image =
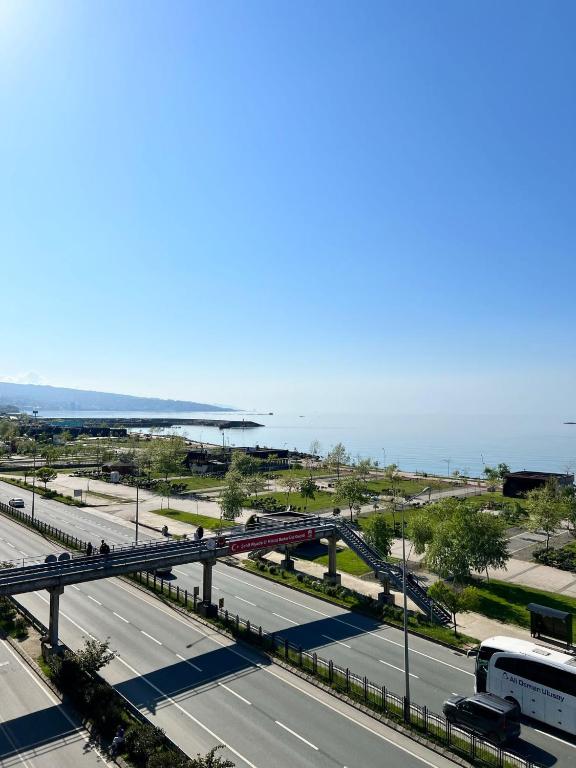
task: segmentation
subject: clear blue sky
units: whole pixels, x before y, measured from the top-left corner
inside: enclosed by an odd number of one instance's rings
[[[521,0],[298,1],[0,0],[0,242],[3,310],[0,378],[233,404],[245,408],[407,411],[573,410],[576,375],[574,353],[576,253],[576,6],[574,2]]]

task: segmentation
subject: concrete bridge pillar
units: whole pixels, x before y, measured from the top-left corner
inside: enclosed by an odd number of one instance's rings
[[[341,577],[337,570],[337,546],[338,536],[334,534],[327,537],[328,543],[328,571],[324,575],[324,581],[333,585],[338,585],[341,581]]]
[[[59,600],[60,596],[64,591],[64,587],[53,587],[47,590],[50,596],[49,619],[49,625],[48,640],[53,650],[57,648],[58,644],[59,607]]]
[[[211,560],[203,560],[203,573],[202,596],[202,601],[199,605],[199,612],[204,615],[209,616],[215,615],[217,611],[217,607],[212,604],[212,569],[216,562],[215,558]]]
[[[294,571],[295,566],[294,561],[291,556],[292,547],[287,545],[284,549],[284,558],[281,562],[281,567],[288,571]]]

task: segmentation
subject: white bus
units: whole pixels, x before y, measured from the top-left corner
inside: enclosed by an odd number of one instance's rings
[[[476,692],[488,692],[517,703],[523,714],[576,736],[576,657],[524,640],[503,636],[495,636],[482,642],[476,659]]]

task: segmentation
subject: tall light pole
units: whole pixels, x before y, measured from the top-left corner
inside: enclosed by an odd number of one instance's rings
[[[406,561],[405,538],[405,504],[402,504],[402,516],[401,520],[402,530],[402,550],[403,572],[403,620],[404,642],[404,664],[405,686],[405,704],[404,717],[405,721],[410,721],[410,686],[408,630],[407,593],[407,574]]]
[[[135,530],[135,543],[138,544],[139,540],[139,484],[137,481],[136,488],[136,516],[135,523],[136,527]]]
[[[426,487],[414,495],[409,497],[401,506],[402,517],[401,519],[402,531],[403,595],[403,615],[404,649],[405,698],[404,712],[404,717],[405,721],[410,721],[410,686],[408,628],[407,595],[407,572],[406,561],[405,538],[405,509],[406,503],[412,502],[413,500],[430,491],[431,487]],[[398,506],[393,502],[395,511]]]
[[[450,467],[451,459],[449,458],[447,459],[443,459],[443,463],[447,463],[447,472],[449,478],[450,476]]]
[[[36,433],[34,436],[33,469],[33,475],[32,494],[32,498],[31,519],[34,523],[35,511],[35,488],[36,466],[36,448],[37,444],[36,439]],[[32,412],[35,418],[36,427],[37,429],[37,424],[38,410],[34,409]]]

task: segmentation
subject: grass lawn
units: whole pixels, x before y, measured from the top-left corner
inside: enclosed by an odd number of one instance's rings
[[[288,502],[291,507],[300,507],[303,512],[307,505],[307,512],[310,513],[323,509],[331,509],[339,505],[334,501],[334,495],[324,491],[317,491],[314,499],[306,499],[298,493],[292,492],[289,497]],[[276,493],[259,495],[258,498],[275,498],[281,505],[286,505],[287,495],[281,491]],[[246,503],[249,504],[251,500],[249,498]]]
[[[165,508],[163,509],[150,510],[154,513],[167,518],[196,526],[200,525],[207,530],[218,530],[220,523],[219,519],[200,514],[193,513]],[[237,523],[223,519],[221,527],[226,528],[234,527]]]
[[[408,496],[413,495],[421,491],[426,487],[430,487],[434,490],[448,490],[458,486],[448,482],[443,482],[426,478],[420,479],[398,479],[393,484],[387,480],[370,480],[367,485],[370,492],[375,493],[380,493],[390,489],[393,485],[401,495]]]
[[[208,477],[201,475],[189,475],[191,476],[186,476],[170,478],[171,483],[185,485],[188,490],[197,490],[220,487],[226,484],[223,477]],[[162,477],[156,479],[163,479],[163,475]]]
[[[355,552],[347,548],[342,548],[337,551],[337,570],[356,576],[361,576],[371,572],[370,568],[366,564]],[[309,560],[316,563],[328,566],[328,553],[312,557],[307,557],[298,552],[298,557]]]
[[[398,511],[395,514],[395,519],[390,511],[377,511],[373,514],[382,514],[384,515],[389,526],[393,528],[394,519],[399,526],[401,523],[402,513]],[[366,526],[371,515],[363,515],[357,518],[357,522],[363,530]],[[411,516],[417,512],[419,508],[410,508],[404,510],[404,514],[405,522],[408,523]]]
[[[311,476],[314,477],[330,477],[334,474],[325,468],[315,468],[311,470],[304,467],[293,467],[293,468],[277,470],[265,474],[277,475],[279,477],[288,474],[294,475],[295,477],[304,479]]]
[[[484,582],[475,582],[479,595],[479,604],[475,611],[490,618],[528,628],[530,627],[530,617],[526,605],[532,602],[563,611],[568,611],[576,614],[576,598],[570,597],[506,582],[492,580],[488,583]]]

